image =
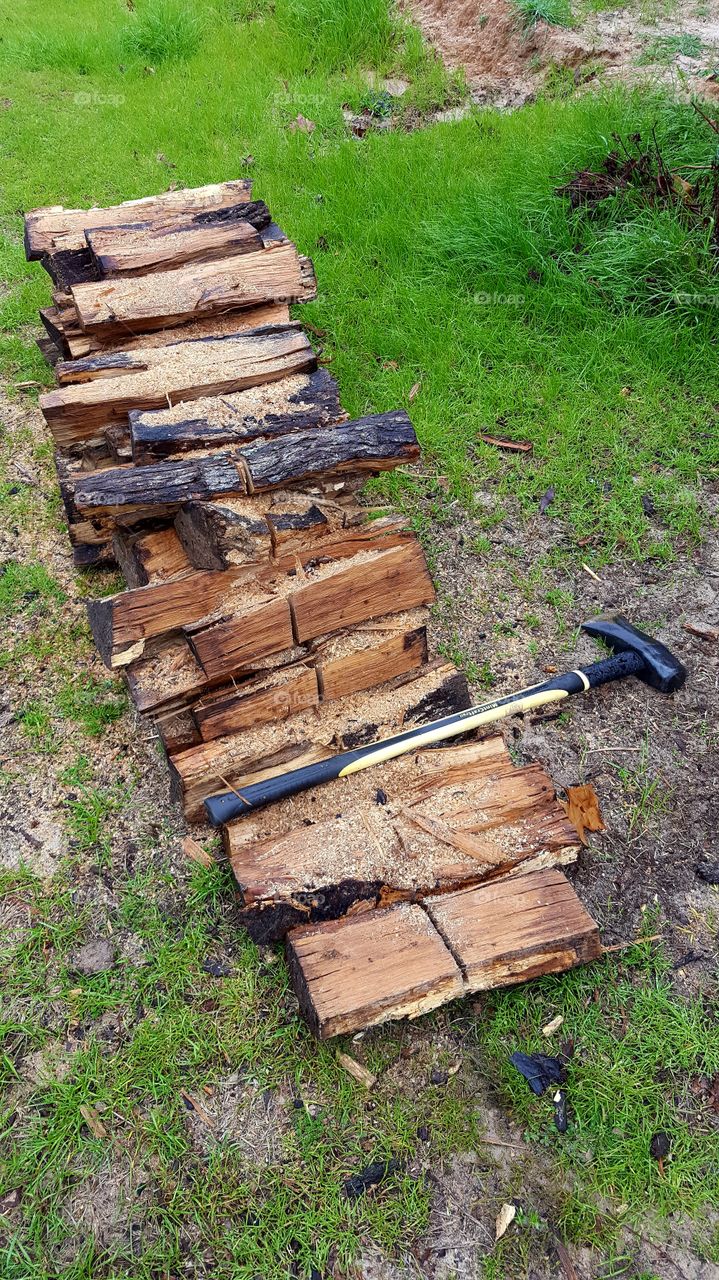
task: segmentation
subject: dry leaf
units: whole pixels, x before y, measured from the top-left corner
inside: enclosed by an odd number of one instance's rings
[[[297,116],[289,125],[290,131],[294,132],[301,131],[310,134],[314,132],[316,127],[315,123],[298,112]]]
[[[204,866],[208,867],[213,865],[213,858],[203,849],[201,845],[190,836],[188,836],[183,840],[182,849],[186,857]]]
[[[79,1108],[80,1113],[94,1137],[100,1139],[107,1138],[108,1134],[104,1125],[103,1125],[97,1112],[94,1108],[86,1104],[81,1104]]]
[[[408,399],[411,403],[418,393],[421,387],[421,382],[417,381],[410,390]]]
[[[605,827],[600,812],[598,799],[594,787],[590,784],[584,784],[573,787],[567,787],[567,801],[562,803],[568,818],[576,828],[582,844],[587,845],[586,831],[597,832],[603,831]]]
[[[554,500],[555,496],[555,490],[554,486],[550,486],[540,498],[538,508],[540,514],[544,514]]]
[[[337,1061],[355,1080],[364,1085],[367,1089],[371,1089],[376,1082],[376,1076],[367,1068],[358,1062],[348,1054],[338,1051],[337,1054]]]
[[[506,1232],[516,1215],[517,1210],[515,1205],[511,1203],[504,1203],[501,1208],[495,1223],[495,1240],[498,1241]]]

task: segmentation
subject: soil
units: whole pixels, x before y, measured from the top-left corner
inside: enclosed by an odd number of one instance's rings
[[[633,84],[641,81],[668,84],[684,95],[699,93],[711,99],[719,99],[719,81],[711,76],[719,58],[719,23],[715,15],[699,16],[697,3],[680,0],[669,17],[652,19],[629,8],[590,13],[569,29],[540,21],[524,27],[512,0],[405,0],[411,16],[451,69],[464,68],[473,102],[510,110],[533,100],[546,85],[549,75],[564,71],[572,74],[576,84],[618,79]],[[679,35],[697,36],[703,47],[698,57],[658,52],[656,41]]]

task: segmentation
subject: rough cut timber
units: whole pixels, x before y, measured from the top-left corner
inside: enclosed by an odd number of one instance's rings
[[[461,970],[421,906],[402,903],[388,909],[370,911],[346,920],[298,928],[287,936],[287,957],[291,978],[302,1012],[315,1035],[324,1039],[402,1017],[417,1017],[464,994]]]
[[[201,399],[150,412],[132,411],[129,415],[133,457],[137,464],[148,464],[192,450],[237,444],[262,436],[268,438],[317,427],[325,427],[346,417],[341,408],[337,383],[327,370],[321,369],[309,374],[300,374],[282,381],[222,396]]]
[[[602,953],[598,929],[561,873],[550,868],[474,889],[430,899],[423,906],[404,903],[340,920],[297,928],[287,936],[287,953],[292,981],[304,1015],[315,1034],[322,1039],[363,1029],[396,1018],[415,1017],[460,995],[519,982],[546,973],[559,972],[597,958]]]
[[[402,726],[429,720],[463,709],[470,704],[466,679],[451,665],[431,663],[418,673],[412,673],[368,693],[359,694],[300,713],[285,720],[280,728],[270,724],[212,741],[174,756],[170,761],[173,798],[182,801],[186,816],[192,821],[203,818],[202,802],[207,796],[232,786],[241,790],[243,785],[324,759],[338,751],[378,739],[400,730]]]
[[[430,603],[434,598],[434,590],[421,547],[411,535],[402,545],[359,555],[343,566],[341,559],[321,566],[314,582],[293,591],[293,579],[274,584],[287,590],[285,602],[293,643],[300,644],[384,615]],[[255,657],[275,651],[273,629],[277,624],[276,600],[259,600],[253,605],[240,603],[247,598],[240,595],[231,618],[195,631],[189,637],[196,656],[210,679],[225,678]],[[249,637],[258,647],[252,654]]]
[[[426,629],[422,623],[420,609],[388,618],[384,629],[368,632],[352,631],[309,646],[300,661],[292,660],[269,671],[235,676],[232,682],[204,695],[190,707],[202,740],[208,741],[271,721],[280,721],[305,708],[372,688],[422,667],[428,660]]]
[[[193,573],[193,568],[173,527],[154,530],[134,532],[118,529],[113,536],[113,550],[116,559],[129,589],[168,581]]]
[[[311,261],[301,256],[290,242],[281,242],[259,252],[241,253],[212,262],[197,263],[151,275],[83,283],[72,286],[71,293],[81,327],[84,331],[109,337],[181,324],[200,315],[250,307],[269,302],[302,302],[316,297],[316,282]]]
[[[419,448],[412,424],[403,410],[332,426],[320,427],[202,457],[181,458],[141,467],[120,467],[94,472],[78,483],[75,492],[75,505],[84,516],[137,514],[140,518],[174,514],[185,500],[239,497],[280,487],[296,486],[321,474],[325,481],[347,470],[357,473],[377,473],[418,457]]]
[[[278,327],[214,338],[171,341],[160,347],[137,348],[116,353],[99,353],[74,364],[76,373],[96,371],[96,376],[85,383],[61,387],[40,397],[40,407],[58,444],[67,445],[94,435],[111,422],[126,422],[131,409],[156,409],[180,401],[240,390],[316,368],[316,357],[306,336],[294,327]],[[113,376],[103,376],[110,369]]]
[[[598,928],[563,875],[552,867],[529,874],[428,900],[425,904],[426,910],[462,969],[467,989],[472,992],[519,982],[550,973],[560,972],[597,958],[602,951]]]
[[[151,348],[164,345],[171,341],[222,337],[268,326],[286,326],[290,325],[289,308],[286,304],[274,303],[241,311],[209,316],[188,322],[180,329],[166,329],[104,341],[96,336],[87,334],[80,328],[74,307],[70,316],[56,307],[41,310],[40,316],[50,337],[60,350],[63,360],[57,372],[58,382],[63,383],[86,379],[74,377],[69,362],[102,352]]]
[[[85,231],[100,227],[121,224],[162,222],[173,216],[187,217],[250,202],[252,183],[248,180],[237,180],[186,190],[172,191],[121,203],[112,207],[74,210],[56,206],[31,210],[25,215],[25,248],[28,261],[43,259],[44,255],[62,250],[82,250],[86,248]]]
[[[241,203],[224,210],[210,211],[184,218],[176,216],[164,223],[142,222],[126,225],[121,224],[86,230],[85,237],[99,277],[137,275],[171,269],[194,262],[206,262],[244,252],[258,251],[263,248],[262,229],[269,227],[272,220],[269,210],[263,201]]]
[[[410,900],[536,867],[574,861],[578,852],[578,834],[557,801],[552,782],[538,764],[514,768],[500,737],[422,753],[396,761],[381,771],[382,800],[352,802],[352,787],[345,786],[346,799],[334,800],[342,809],[330,818],[278,832],[275,817],[272,835],[260,841],[253,839],[253,825],[240,821],[225,828],[225,847],[244,902],[243,922],[256,942],[277,940],[291,927],[304,921],[339,917],[360,900],[374,905],[401,897]]]

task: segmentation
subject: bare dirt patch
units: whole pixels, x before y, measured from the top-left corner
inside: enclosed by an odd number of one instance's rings
[[[608,10],[585,15],[568,28],[541,21],[526,25],[510,0],[408,0],[409,13],[450,69],[464,68],[473,101],[510,110],[532,100],[546,87],[550,74],[564,73],[565,84],[590,82],[600,77],[634,83],[645,81],[668,84],[685,93],[700,92],[709,97],[719,96],[719,83],[710,76],[719,61],[719,26],[715,15],[700,16],[695,5],[683,1],[670,16],[659,18],[631,9]],[[677,36],[693,37],[685,43],[677,41]]]

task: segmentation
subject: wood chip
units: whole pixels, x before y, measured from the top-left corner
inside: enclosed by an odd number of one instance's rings
[[[206,867],[213,866],[213,859],[202,847],[199,843],[190,836],[187,836],[183,841],[182,847],[184,855],[189,859]]]
[[[95,1138],[103,1139],[108,1137],[108,1132],[101,1120],[96,1110],[91,1106],[87,1104],[81,1104],[79,1107],[79,1112]]]
[[[542,1033],[545,1037],[549,1037],[561,1027],[564,1021],[563,1015],[556,1015],[553,1019],[542,1028]]]
[[[511,1223],[514,1221],[517,1211],[516,1205],[512,1203],[504,1203],[501,1208],[495,1222],[495,1240],[498,1241],[506,1232]]]
[[[568,817],[576,828],[582,843],[585,847],[588,843],[586,832],[600,832],[606,829],[602,819],[597,796],[594,787],[590,784],[582,784],[574,787],[567,787],[567,802],[562,802]]]
[[[372,1088],[376,1082],[377,1077],[363,1065],[344,1052],[338,1051],[337,1056],[337,1061],[347,1072],[351,1076],[360,1083],[364,1085],[368,1090]]]

